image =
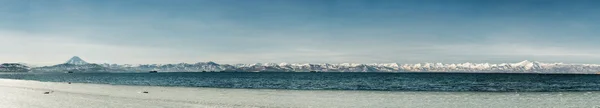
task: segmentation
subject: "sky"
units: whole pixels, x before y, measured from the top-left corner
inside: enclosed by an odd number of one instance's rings
[[[433,62],[450,63],[475,62],[479,63],[486,62],[493,63],[516,62],[524,60],[547,62],[582,63],[600,63],[600,1],[596,0],[0,0],[0,62],[19,62],[33,64],[48,65],[62,63],[76,55],[89,62],[100,63],[137,64],[160,63],[191,63],[211,61],[219,63],[264,63],[268,62],[305,63],[413,63]]]

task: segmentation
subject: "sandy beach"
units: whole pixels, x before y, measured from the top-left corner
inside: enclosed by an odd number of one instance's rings
[[[489,107],[504,108],[508,107],[523,108],[543,108],[558,107],[591,108],[600,107],[600,92],[476,92],[419,92],[377,91],[346,91],[324,90],[283,90],[261,89],[236,89],[214,88],[168,87],[142,86],[133,86],[113,85],[93,84],[45,82],[5,79],[0,79],[0,107],[5,108],[79,108],[83,107],[90,108],[192,108],[219,107],[268,107],[331,108],[335,107],[340,108],[354,107],[359,108],[371,107],[420,108],[451,108],[474,107]],[[141,93],[145,90],[149,93]]]

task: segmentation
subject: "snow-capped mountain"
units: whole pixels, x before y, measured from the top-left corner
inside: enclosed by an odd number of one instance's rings
[[[432,63],[405,64],[393,63],[383,63],[361,64],[351,63],[329,64],[314,64],[306,63],[300,64],[278,63],[266,63],[244,64],[236,64],[232,65],[226,64],[219,64],[212,62],[201,62],[193,64],[184,63],[174,64],[155,64],[133,65],[120,65],[114,64],[110,65],[106,64],[104,66],[113,69],[119,69],[131,72],[143,72],[151,70],[155,70],[165,72],[192,72],[213,71],[217,72],[221,71],[230,72],[308,72],[312,71],[325,72],[495,72],[518,73],[595,73],[600,72],[600,65],[588,64],[574,64],[552,63],[531,62],[526,60],[518,63],[503,63],[499,64],[481,63],[462,63],[454,64]]]
[[[83,60],[77,56],[74,56],[66,62],[62,64],[59,64],[51,66],[36,67],[31,69],[32,72],[80,72],[121,72],[125,70],[114,70],[98,64],[88,63]]]
[[[320,64],[302,63],[266,63],[244,64],[220,64],[213,62],[186,63],[168,64],[141,64],[137,65],[127,64],[94,64],[85,62],[78,57],[74,57],[66,63],[53,66],[34,68],[31,71],[38,72],[66,71],[75,70],[89,72],[147,72],[153,70],[164,72],[251,72],[309,72],[313,71],[322,72],[474,72],[517,73],[587,73],[594,74],[600,72],[600,65],[592,64],[575,64],[553,63],[543,63],[535,61],[530,61],[526,60],[521,62],[513,63],[502,63],[498,64],[484,63],[453,63],[449,64],[439,63],[424,63],[410,64],[388,63],[374,63],[368,64],[346,63],[333,64],[325,63]]]
[[[65,64],[79,65],[83,65],[90,64],[86,62],[77,56],[75,56],[73,57],[66,62]]]

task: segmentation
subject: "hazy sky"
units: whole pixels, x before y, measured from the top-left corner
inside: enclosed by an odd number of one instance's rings
[[[363,63],[386,63],[390,62],[407,63],[434,62],[452,63],[461,62],[517,62],[525,59],[534,61],[576,63],[600,63],[600,0],[409,0],[0,0],[0,62],[22,62],[34,64],[52,64],[61,63],[73,56],[78,56],[90,62],[101,63],[170,63],[212,61],[219,63],[254,63],[258,62],[319,63],[340,63],[344,62]]]

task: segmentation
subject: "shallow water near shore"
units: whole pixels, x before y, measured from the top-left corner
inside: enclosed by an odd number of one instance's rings
[[[219,73],[187,72],[185,73],[75,73],[71,74],[61,73],[30,73],[0,74],[0,78],[31,80],[47,82],[63,82],[86,83],[102,84],[125,85],[158,86],[197,87],[222,88],[268,89],[312,90],[363,90],[386,91],[438,91],[461,92],[473,91],[478,92],[558,92],[581,91],[600,91],[600,75],[557,74],[492,74],[488,73],[484,74],[470,73],[288,73],[280,72],[258,73],[243,72],[231,73]]]

